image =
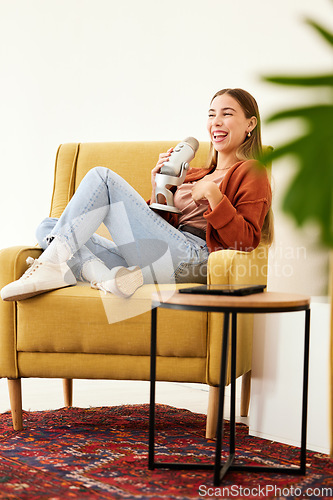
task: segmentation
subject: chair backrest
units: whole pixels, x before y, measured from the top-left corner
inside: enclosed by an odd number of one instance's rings
[[[60,216],[83,178],[88,171],[96,166],[102,166],[110,168],[120,175],[142,195],[144,199],[149,199],[151,192],[151,170],[156,164],[160,153],[166,151],[175,145],[178,141],[148,141],[144,142],[108,142],[86,143],[69,143],[61,145],[58,149],[55,165],[54,183],[50,214],[51,218]],[[206,163],[209,150],[209,142],[201,142],[195,158],[191,163],[191,167],[198,168],[203,167]],[[270,177],[270,165],[268,165],[268,174]]]
[[[149,199],[151,192],[151,171],[157,162],[159,154],[166,151],[175,145],[177,141],[150,141],[145,142],[111,142],[89,143],[70,143],[61,145],[58,150],[56,159],[53,192],[50,216],[59,218],[86,173],[91,169],[97,166],[107,167],[119,174],[135,188],[144,199]],[[209,149],[209,142],[202,142],[194,160],[191,162],[191,166],[198,168],[205,166]]]

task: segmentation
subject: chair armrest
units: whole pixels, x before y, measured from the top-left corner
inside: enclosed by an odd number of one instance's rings
[[[212,252],[209,257],[208,264],[207,283],[212,284],[266,284],[268,271],[268,246],[260,246],[251,252],[244,252],[233,250],[224,250]]]
[[[18,378],[17,361],[16,330],[16,302],[0,300],[0,377],[14,378]],[[38,258],[42,251],[39,247],[15,246],[0,251],[0,288],[2,288],[7,284],[21,277],[27,268],[26,259],[30,256],[34,258]]]

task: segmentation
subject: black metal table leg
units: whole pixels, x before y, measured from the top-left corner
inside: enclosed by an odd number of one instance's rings
[[[237,329],[237,313],[232,313],[232,325],[231,348],[231,390],[230,413],[230,454],[235,455],[235,445],[236,423],[236,410],[235,406],[236,394],[236,369]]]
[[[219,485],[221,470],[221,456],[223,433],[224,402],[225,390],[226,375],[227,365],[226,361],[227,359],[227,352],[229,333],[229,321],[230,313],[226,312],[224,316],[222,348],[221,354],[220,377],[219,395],[218,414],[217,424],[216,443],[215,461],[214,474],[214,485]],[[228,462],[223,466],[226,467],[225,474],[227,467]]]
[[[307,417],[308,395],[308,383],[309,361],[309,353],[310,331],[310,309],[305,311],[305,325],[304,348],[303,375],[303,385],[302,408],[302,416],[301,439],[301,469],[303,475],[306,471],[306,449]]]
[[[149,451],[148,458],[149,466],[150,471],[154,469],[154,451],[155,429],[155,400],[156,378],[156,338],[157,316],[157,308],[152,308],[151,313],[151,346],[150,369],[150,402],[149,425]]]
[[[217,487],[224,476],[232,465],[235,455],[235,407],[236,385],[236,364],[237,320],[237,313],[232,313],[232,325],[231,348],[231,388],[230,411],[230,428],[229,451],[229,456],[222,468],[221,465],[221,456],[223,433],[224,396],[225,392],[226,373],[227,367],[226,358],[229,333],[229,313],[226,313],[224,318],[223,339],[220,370],[219,413],[217,427],[217,437],[214,474],[214,485]]]

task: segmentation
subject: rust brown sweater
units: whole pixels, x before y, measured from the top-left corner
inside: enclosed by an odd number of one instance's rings
[[[269,180],[265,169],[259,166],[255,160],[239,161],[228,170],[220,186],[220,191],[224,195],[221,201],[212,211],[210,206],[204,215],[207,221],[206,241],[210,252],[223,249],[233,249],[245,251],[250,251],[257,247],[260,241],[263,223],[271,204],[272,194]],[[184,182],[193,182],[201,179],[214,169],[197,169],[191,168],[188,172]],[[165,213],[164,217],[171,225],[178,227],[178,215]]]

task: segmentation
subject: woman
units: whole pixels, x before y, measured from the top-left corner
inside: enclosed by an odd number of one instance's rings
[[[174,198],[175,205],[183,212],[180,217],[166,212],[156,213],[148,207],[155,199],[155,177],[172,152],[162,153],[152,172],[152,196],[148,205],[134,189],[115,173],[103,167],[96,167],[87,173],[59,220],[50,218],[45,219],[37,230],[37,238],[44,251],[38,260],[31,260],[31,266],[20,279],[4,287],[1,291],[2,300],[21,300],[54,289],[77,284],[77,279],[91,282],[92,287],[129,298],[143,283],[160,283],[206,281],[206,266],[209,252],[229,248],[251,252],[263,238],[269,243],[272,235],[270,220],[271,189],[265,169],[259,169],[256,160],[261,153],[260,117],[256,101],[250,94],[241,89],[224,89],[215,94],[210,105],[207,127],[211,142],[211,147],[208,166],[202,169],[189,169],[184,184],[177,188]],[[103,221],[114,240],[110,241],[93,234]]]

